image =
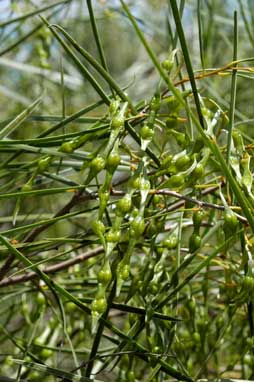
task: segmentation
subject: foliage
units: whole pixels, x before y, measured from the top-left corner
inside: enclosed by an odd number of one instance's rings
[[[241,378],[246,380],[254,377],[254,327],[253,314],[254,280],[253,269],[254,199],[252,183],[253,162],[251,88],[253,58],[248,58],[254,42],[251,26],[254,18],[253,2],[239,0],[233,15],[227,4],[217,1],[193,1],[101,2],[66,0],[57,2],[6,2],[8,17],[0,22],[2,47],[0,62],[4,85],[0,89],[6,96],[1,105],[2,119],[0,133],[1,170],[0,197],[2,201],[0,242],[1,356],[0,380],[17,381],[151,381]],[[239,31],[247,37],[238,41]],[[192,19],[193,32],[187,19]]]

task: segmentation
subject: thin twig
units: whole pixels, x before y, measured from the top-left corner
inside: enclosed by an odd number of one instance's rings
[[[55,273],[59,271],[64,270],[76,264],[78,264],[87,260],[92,257],[94,257],[102,253],[103,252],[103,248],[104,247],[100,246],[96,248],[95,248],[75,257],[57,264],[52,265],[45,268],[43,270],[44,273],[49,274]],[[35,272],[31,272],[29,273],[17,276],[5,278],[1,281],[0,282],[0,287],[5,287],[11,285],[25,282],[30,281],[38,277],[38,276]]]

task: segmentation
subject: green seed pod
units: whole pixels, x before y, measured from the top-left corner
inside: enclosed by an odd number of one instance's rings
[[[151,111],[158,112],[161,106],[161,99],[159,95],[155,95],[152,99],[150,103],[150,107]]]
[[[99,189],[98,193],[100,201],[100,208],[102,204],[104,209],[105,207],[106,209],[106,206],[110,196],[110,194],[109,190],[105,189],[105,187],[103,184]]]
[[[242,135],[239,131],[233,130],[232,135],[233,141],[235,146],[240,154],[242,154],[244,151],[244,145]]]
[[[177,113],[181,108],[182,107],[180,103],[177,98],[173,95],[172,95],[168,97],[167,97],[166,101],[167,103],[168,109],[169,107],[170,114]]]
[[[203,178],[205,174],[205,170],[203,164],[201,163],[197,163],[196,167],[195,168],[192,172],[191,174],[191,178],[195,180]]]
[[[130,195],[128,194],[126,194],[122,199],[118,200],[117,207],[117,211],[120,215],[128,213],[130,211],[132,204],[132,199]]]
[[[158,354],[161,353],[161,348],[158,346],[153,346],[152,351],[152,353]]]
[[[242,288],[246,291],[250,292],[254,291],[254,278],[250,276],[244,276],[242,282]]]
[[[141,177],[140,190],[142,191],[146,191],[148,190],[149,192],[150,188],[150,184],[149,180],[142,178]]]
[[[119,100],[114,100],[110,103],[109,107],[109,111],[111,115],[113,115],[117,112],[120,105],[120,104]]]
[[[162,245],[164,245],[162,246],[168,249],[171,250],[176,248],[178,243],[178,239],[176,235],[170,235],[170,237],[163,241]]]
[[[68,313],[72,313],[76,311],[77,309],[77,305],[72,302],[73,301],[68,301],[65,306],[65,311]]]
[[[124,127],[124,124],[125,120],[124,116],[119,115],[115,115],[112,119],[111,123],[111,127],[114,129],[118,129]]]
[[[61,145],[60,150],[62,152],[67,153],[71,153],[73,152],[75,147],[74,148],[73,141],[69,141],[71,142],[65,142]]]
[[[132,178],[130,184],[131,182],[131,187],[135,189],[140,189],[141,187],[142,179],[139,175],[138,177]]]
[[[232,233],[234,233],[237,229],[238,225],[238,221],[237,216],[234,214],[235,213],[228,208],[224,211],[224,216],[225,228],[231,232]]]
[[[248,337],[246,340],[246,342],[249,348],[252,349],[253,349],[254,345],[254,337]]]
[[[200,248],[202,239],[201,238],[201,237],[194,232],[190,237],[189,242],[189,249],[190,253],[194,253],[196,250]]]
[[[41,358],[46,359],[47,359],[52,356],[53,352],[52,350],[44,348],[44,349],[41,350],[40,354]]]
[[[249,366],[253,366],[254,362],[254,358],[253,355],[252,355],[248,353],[246,353],[243,358],[243,361],[244,365]]]
[[[169,129],[175,129],[177,127],[178,123],[178,117],[176,115],[172,115],[168,117],[166,121],[166,127]]]
[[[162,196],[158,194],[154,194],[153,198],[153,202],[155,205],[161,203],[163,200]]]
[[[46,302],[45,297],[41,292],[39,292],[36,297],[36,304],[40,307],[44,306]]]
[[[133,371],[132,370],[128,370],[126,374],[126,381],[129,382],[135,382],[135,375]]]
[[[34,381],[39,381],[41,378],[41,373],[40,373],[36,371],[31,371],[33,372],[29,373],[29,380]]]
[[[115,243],[119,242],[121,235],[121,231],[117,230],[115,230],[111,229],[106,235],[106,240],[107,242],[111,242]]]
[[[200,153],[201,150],[204,146],[203,138],[199,135],[198,135],[193,145],[192,152],[193,153]]]
[[[184,155],[180,157],[176,160],[175,165],[177,169],[177,170],[181,171],[187,168],[188,164],[190,163],[191,159],[189,155]]]
[[[225,322],[224,318],[222,317],[224,316],[219,316],[216,321],[216,325],[218,330],[219,330],[224,326]]]
[[[202,209],[198,209],[200,210],[195,211],[193,215],[193,222],[194,228],[197,232],[199,229],[205,214],[203,210]]]
[[[196,309],[196,302],[194,296],[192,299],[188,300],[187,305],[187,307],[191,314],[194,314]]]
[[[182,148],[186,147],[187,142],[188,144],[187,136],[186,134],[182,134],[182,133],[177,132],[175,133],[174,134],[175,138],[179,146],[184,147]]]
[[[132,222],[131,220],[130,229],[130,233],[132,237],[139,238],[143,233],[145,228],[145,224],[144,219],[138,216]]]
[[[105,227],[102,221],[98,220],[94,220],[92,224],[92,230],[93,230],[95,234],[99,236],[104,234],[105,232]]]
[[[153,295],[156,295],[159,289],[158,283],[154,280],[152,280],[149,284],[149,293]]]
[[[32,185],[29,181],[28,183],[24,184],[21,189],[21,191],[27,192],[25,191],[31,191],[32,189]]]
[[[106,167],[110,172],[114,172],[118,166],[121,160],[121,159],[120,155],[116,152],[111,152],[108,157],[106,163]]]
[[[172,155],[168,155],[167,157],[162,160],[161,165],[162,168],[165,169],[169,167],[171,165],[173,156]]]
[[[47,157],[40,159],[38,163],[38,168],[40,172],[43,172],[47,170],[49,166],[52,159],[52,157],[51,156],[47,156]]]
[[[93,159],[90,163],[90,166],[91,170],[97,173],[101,171],[105,168],[105,161],[103,157],[99,156],[97,156],[97,157]]]
[[[173,62],[168,59],[164,59],[166,60],[162,61],[161,65],[163,69],[164,69],[168,72],[170,72],[172,70],[173,66]]]
[[[180,174],[175,174],[174,176],[173,174],[167,182],[167,187],[173,187],[175,188],[180,187],[185,183],[185,179],[184,175]]]
[[[195,344],[197,344],[197,345],[201,343],[201,341],[200,334],[198,332],[194,332],[192,336],[193,339]]]
[[[91,305],[91,310],[94,312],[101,314],[106,310],[107,306],[107,300],[104,298],[94,299]]]
[[[152,222],[151,220],[149,224],[150,225],[148,225],[146,233],[148,237],[153,237],[151,236],[155,235],[160,232],[160,229],[159,231],[156,223],[153,218]]]
[[[151,129],[148,125],[144,125],[141,129],[140,131],[140,135],[142,139],[147,140],[151,140],[153,137],[154,133],[153,129]]]
[[[130,265],[128,264],[124,264],[122,268],[121,267],[119,275],[122,280],[127,280],[129,278],[130,270]]]
[[[102,284],[104,286],[108,284],[111,281],[112,275],[109,263],[110,262],[106,261],[102,268],[98,273],[97,278],[98,282]]]

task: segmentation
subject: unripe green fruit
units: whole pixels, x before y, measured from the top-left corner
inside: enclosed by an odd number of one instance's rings
[[[170,111],[170,113],[176,113],[179,109],[181,106],[181,105],[177,98],[173,95],[170,96],[166,98],[168,99],[166,100],[168,107]]]
[[[39,306],[43,306],[45,303],[46,302],[45,297],[42,293],[39,292],[36,297],[36,302]]]
[[[107,306],[107,302],[105,298],[98,298],[100,299],[96,299],[92,302],[91,306],[91,310],[100,314],[101,313],[102,313],[106,310]]]
[[[21,191],[27,192],[25,191],[31,191],[32,189],[32,184],[31,183],[27,183],[23,185]]]
[[[158,204],[162,202],[162,200],[163,200],[161,195],[155,194],[153,197],[153,202],[154,204]]]
[[[61,152],[68,153],[72,153],[74,151],[74,147],[72,143],[73,142],[65,142],[61,145],[60,150]]]
[[[76,303],[75,305],[72,301],[68,301],[66,305],[65,306],[65,310],[67,313],[71,313],[75,311],[77,308]]]
[[[104,269],[100,270],[97,276],[98,282],[104,285],[108,284],[111,281],[112,275],[110,270],[102,270]]]
[[[152,350],[152,354],[153,353],[157,354],[161,352],[161,350],[159,346],[153,346]]]
[[[201,224],[205,214],[203,210],[200,209],[200,210],[195,211],[193,215],[193,224],[195,229],[199,229],[199,228]]]
[[[172,155],[168,155],[167,157],[163,159],[161,163],[161,167],[166,169],[167,168],[169,167],[172,161],[173,156]]]
[[[148,125],[144,125],[141,129],[140,131],[140,135],[142,139],[147,140],[153,139],[152,138],[154,134],[153,128],[152,130]]]
[[[153,281],[151,281],[149,285],[149,292],[153,295],[155,295],[158,291],[158,286],[157,282]]]
[[[94,220],[96,221],[93,221],[92,225],[92,229],[96,235],[97,234],[99,237],[102,234],[104,234],[106,229],[105,228],[105,227],[102,221],[98,220]]]
[[[121,236],[121,232],[118,230],[110,230],[106,235],[106,240],[107,242],[111,242],[115,243],[119,242]]]
[[[176,128],[178,124],[178,120],[177,116],[171,115],[173,116],[168,117],[166,121],[166,125],[168,129],[172,129]]]
[[[27,303],[23,302],[21,306],[21,310],[24,315],[28,314],[29,312],[29,307]]]
[[[117,211],[122,214],[128,213],[130,211],[132,204],[132,200],[130,195],[128,194],[126,194],[122,199],[118,200],[117,207]]]
[[[176,248],[178,243],[178,239],[176,235],[171,235],[169,238],[163,241],[163,247],[165,247],[170,250],[174,249]]]
[[[132,221],[130,226],[131,228],[131,236],[138,238],[139,236],[143,234],[145,227],[145,223],[143,219],[138,217]]]
[[[129,278],[130,268],[129,264],[125,264],[120,270],[120,274],[119,274],[121,279],[126,280]]]
[[[178,174],[174,174],[176,175],[172,175],[168,181],[167,184],[170,187],[179,187],[183,185],[185,181],[185,179],[184,175]]]
[[[41,350],[40,355],[43,359],[47,359],[52,356],[53,352],[52,350],[44,348],[44,349]]]
[[[135,382],[135,375],[133,371],[129,370],[128,372],[127,370],[126,377],[126,381],[129,382]]]
[[[152,221],[151,221],[148,226],[147,230],[146,234],[147,232],[148,237],[151,237],[161,231],[158,230],[158,228],[156,222]]]
[[[40,159],[38,163],[38,168],[40,172],[43,172],[48,169],[51,159],[51,158],[49,155],[48,157]]]
[[[29,375],[29,380],[36,381],[34,380],[39,381],[41,379],[41,375],[40,373],[36,371],[32,371]]]
[[[195,233],[194,233],[190,236],[189,243],[189,250],[192,254],[193,253],[198,249],[199,249],[201,245],[201,241],[202,241],[200,236]]]
[[[123,116],[117,115],[113,117],[111,123],[111,127],[114,129],[118,129],[124,126],[125,118]]]
[[[98,173],[99,172],[103,170],[105,166],[105,161],[103,157],[99,156],[98,156],[92,160],[90,164],[90,166],[91,170],[92,170]]]
[[[111,102],[109,106],[109,111],[112,115],[116,113],[118,109],[120,104],[118,100],[115,100]]]
[[[190,300],[189,300],[187,304],[187,307],[191,313],[194,313],[196,308],[196,303],[194,298]]]
[[[150,190],[150,184],[149,180],[143,178],[141,179],[140,190]]]
[[[247,345],[252,349],[253,349],[254,345],[254,337],[248,337],[246,340]]]
[[[14,362],[13,363],[13,359],[12,356],[9,355],[5,357],[4,362],[5,365],[12,366]]]
[[[141,177],[137,177],[131,180],[131,186],[135,189],[140,189],[141,187]]]
[[[177,133],[176,135],[175,133],[175,138],[179,146],[184,147],[185,147],[187,142],[186,135],[181,133]]]
[[[202,163],[197,163],[196,167],[195,168],[191,174],[191,177],[195,179],[199,179],[203,177],[205,175],[205,171],[204,167]]]
[[[245,291],[249,291],[250,292],[254,290],[254,278],[250,276],[244,276],[243,280],[242,281],[242,287]]]
[[[109,262],[107,261],[106,261],[103,266],[101,270],[98,273],[97,278],[98,282],[104,286],[108,284],[111,281],[112,275]]]
[[[158,112],[161,106],[161,101],[160,96],[154,96],[151,101],[150,105],[151,111]]]
[[[242,150],[244,147],[243,142],[242,135],[239,131],[233,130],[232,135],[233,140],[234,144],[237,149]]]
[[[247,353],[247,354],[244,355],[243,360],[244,365],[251,366],[253,366],[254,362],[254,358],[253,355]]]
[[[121,159],[120,155],[116,152],[111,152],[108,157],[106,163],[106,168],[109,170],[115,170],[119,164],[121,160]]]
[[[194,332],[192,338],[193,336],[193,339],[196,344],[200,344],[201,340],[200,335],[198,332]]]
[[[167,70],[169,72],[172,70],[173,66],[173,62],[168,59],[164,59],[166,60],[162,61],[161,65],[163,69]]]
[[[224,212],[224,216],[225,228],[230,230],[232,233],[236,231],[238,225],[238,221],[237,217],[231,210],[228,209]]]
[[[191,159],[189,155],[184,155],[180,157],[176,160],[175,165],[178,170],[183,170],[187,167],[190,162]]]

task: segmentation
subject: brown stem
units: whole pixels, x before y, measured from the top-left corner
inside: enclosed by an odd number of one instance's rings
[[[73,196],[70,201],[57,212],[54,216],[54,218],[57,217],[67,214],[74,206],[80,202],[80,201],[82,197],[82,201],[87,200],[94,198],[94,196],[88,193],[84,194],[84,189],[79,189]],[[33,242],[36,237],[53,223],[50,222],[34,229],[25,237],[24,242]],[[0,281],[2,280],[9,271],[12,264],[16,257],[12,254],[10,254],[7,259],[3,266],[0,269]]]
[[[71,259],[64,261],[60,263],[49,266],[43,269],[43,272],[47,274],[51,274],[68,268],[76,264],[78,264],[89,259],[89,258],[94,257],[102,253],[104,249],[102,248],[104,247],[100,246],[96,248],[86,252]],[[32,273],[24,274],[17,276],[4,278],[0,283],[0,287],[5,287],[11,285],[20,283],[25,282],[36,279],[39,276],[34,272],[30,272]]]

